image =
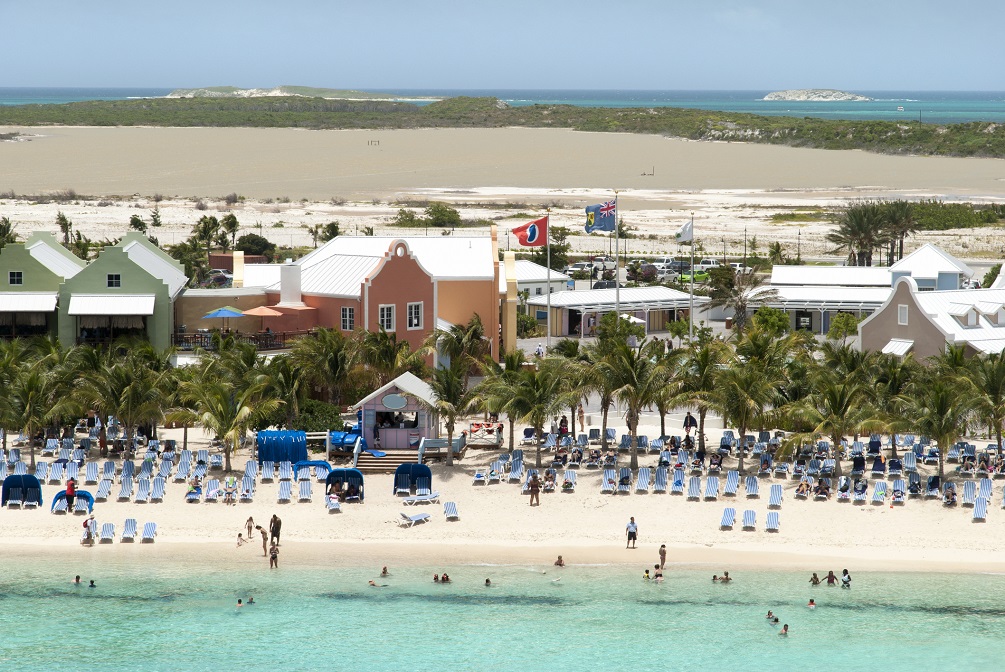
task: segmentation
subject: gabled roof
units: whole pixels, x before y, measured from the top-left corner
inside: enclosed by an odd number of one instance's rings
[[[354,298],[359,299],[361,295],[361,284],[377,266],[383,257],[358,255],[336,255],[301,269],[301,294]],[[276,282],[268,287],[267,291],[281,291],[281,282]]]
[[[892,292],[891,287],[808,286],[782,286],[757,287],[750,293],[750,302],[787,310],[799,308],[817,310],[873,310],[881,306],[889,297]],[[757,297],[774,290],[774,297],[762,301]]]
[[[387,254],[394,241],[401,240],[407,243],[409,249],[423,268],[437,280],[494,279],[494,266],[497,261],[492,252],[492,239],[486,236],[478,237],[443,236],[437,231],[435,236],[401,237],[339,236],[295,262],[305,270],[332,257],[344,255],[382,257]]]
[[[799,286],[891,287],[891,269],[887,267],[833,266],[792,266],[775,264],[772,269],[770,284],[775,287],[782,285]]]
[[[118,244],[131,260],[150,274],[168,285],[170,295],[173,300],[187,283],[188,279],[179,263],[154,245],[144,236],[137,232],[129,232]]]
[[[914,278],[936,279],[939,273],[958,273],[969,279],[974,275],[973,269],[935,245],[927,243],[894,264],[889,269],[894,273],[908,273]]]
[[[527,260],[515,260],[515,261],[515,278],[518,283],[544,283],[549,281],[548,268]],[[550,274],[550,281],[566,283],[570,278],[565,274],[551,269]],[[507,280],[505,269],[505,265],[500,264],[500,268],[499,289],[501,293],[505,293]]]
[[[382,395],[392,387],[396,387],[405,393],[427,403],[432,404],[435,402],[435,396],[431,387],[426,383],[410,372],[405,372],[358,402],[353,407],[358,408],[370,401]]]
[[[989,318],[988,314],[980,310],[978,306],[1005,304],[1005,289],[966,289],[946,291],[916,291],[912,294],[918,306],[941,331],[947,335],[947,340],[956,343],[966,343],[982,352],[998,352],[1005,346],[1005,323],[997,324]],[[972,310],[977,310],[976,323],[972,326],[961,323],[957,318],[966,315]],[[997,319],[997,310],[993,316]]]
[[[71,253],[56,241],[55,236],[47,232],[35,231],[24,243],[25,250],[36,260],[58,276],[64,279],[72,278],[86,267],[86,262]]]

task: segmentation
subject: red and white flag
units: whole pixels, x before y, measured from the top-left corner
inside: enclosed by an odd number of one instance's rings
[[[521,245],[528,247],[535,247],[546,246],[548,239],[548,217],[546,216],[518,227],[512,230]]]

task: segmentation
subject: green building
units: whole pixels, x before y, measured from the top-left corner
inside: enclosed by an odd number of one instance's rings
[[[119,337],[133,335],[147,338],[155,348],[164,349],[170,346],[174,325],[174,301],[183,290],[188,280],[182,265],[157,247],[139,232],[129,232],[117,244],[103,249],[99,256],[59,287],[58,306],[58,335],[62,346],[69,347],[75,343],[105,344]]]
[[[24,243],[9,243],[0,250],[0,338],[30,337],[38,335],[58,336],[58,326],[57,300],[63,283],[79,275],[86,267],[86,263],[61,246],[52,234],[47,232],[33,232]]]

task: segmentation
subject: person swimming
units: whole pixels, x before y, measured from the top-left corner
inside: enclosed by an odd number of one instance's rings
[[[485,587],[489,587],[492,585],[490,579],[488,578],[486,578],[484,583]]]
[[[816,606],[815,600],[811,598],[806,606],[811,609],[815,609],[817,605]]]
[[[774,614],[773,614],[772,610],[768,610],[766,617],[766,618],[770,620],[770,619],[774,618]]]
[[[789,628],[788,624],[784,624],[781,631],[778,634],[781,636],[787,636],[789,633]]]
[[[238,598],[236,607],[240,608],[244,606],[243,603],[242,599]]]
[[[96,586],[94,580],[90,580],[88,588],[96,588]]]
[[[644,572],[643,579],[647,581],[651,579],[650,573],[648,569],[647,568]]]

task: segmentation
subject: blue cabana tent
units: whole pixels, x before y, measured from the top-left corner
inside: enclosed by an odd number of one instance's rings
[[[302,467],[315,467],[315,473],[317,473],[317,469],[324,469],[330,471],[332,466],[328,462],[321,460],[310,461],[304,460],[305,461],[300,461],[293,464],[293,470],[295,475]]]
[[[351,486],[355,486],[358,488],[360,502],[364,497],[363,484],[364,480],[362,472],[357,469],[350,469],[338,468],[331,471],[326,480],[326,490],[333,482],[341,482]]]
[[[346,431],[332,431],[330,434],[330,441],[333,450],[352,451],[356,441],[359,437],[358,432]]]
[[[77,499],[82,499],[88,502],[88,513],[92,513],[93,511],[94,498],[88,491],[78,490],[76,494]],[[51,512],[55,507],[56,503],[61,499],[65,499],[67,491],[63,490],[58,492],[54,498],[51,507]]]
[[[20,489],[22,493],[23,502],[33,502],[39,506],[43,505],[41,490],[41,485],[37,478],[33,475],[11,475],[4,479],[2,487],[2,501],[0,501],[0,506],[6,507],[12,490],[15,489]]]
[[[308,460],[306,435],[304,431],[274,430],[264,430],[257,433],[257,450],[259,463],[266,461],[280,462],[287,461],[294,463]]]
[[[431,486],[431,469],[426,465],[414,463],[403,463],[398,466],[395,472],[395,477],[392,483],[392,494],[394,491],[394,487],[397,482],[399,474],[406,474],[409,476],[410,486],[414,488],[418,478],[423,477],[428,478]]]

